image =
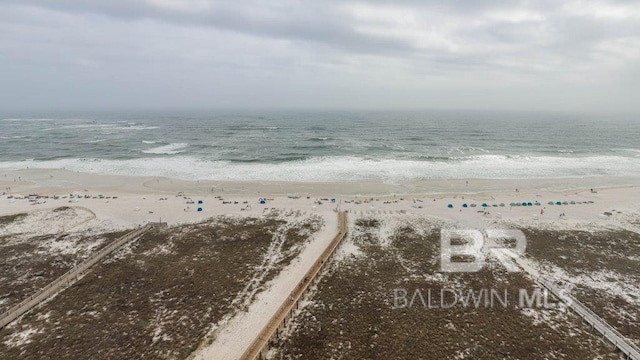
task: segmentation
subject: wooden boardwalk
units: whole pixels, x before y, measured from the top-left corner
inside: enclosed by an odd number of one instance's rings
[[[560,299],[594,329],[598,332],[621,352],[625,359],[640,360],[640,349],[600,317],[574,297],[566,293],[562,293],[556,285],[540,276],[538,272],[530,266],[526,260],[518,256],[508,254],[508,256],[514,259],[518,265],[540,284],[555,296]]]
[[[12,322],[16,319],[42,302],[73,284],[83,274],[92,266],[101,260],[115,250],[126,243],[140,236],[147,230],[157,227],[166,227],[167,223],[148,223],[147,225],[126,234],[92,255],[82,263],[74,267],[41,289],[37,292],[0,315],[0,329]]]
[[[267,324],[239,359],[246,360],[262,359],[268,350],[271,340],[278,335],[285,323],[291,316],[293,311],[298,308],[299,301],[319,274],[324,268],[334,254],[336,249],[345,237],[347,230],[347,218],[345,212],[338,212],[339,228],[339,232],[324,251],[304,277],[297,285],[291,294],[289,298],[285,300]]]

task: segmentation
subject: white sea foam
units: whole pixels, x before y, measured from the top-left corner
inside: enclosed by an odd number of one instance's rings
[[[172,143],[170,144],[153,148],[147,150],[143,150],[144,153],[151,154],[164,154],[171,155],[180,153],[184,151],[184,149],[188,147],[188,144],[184,143]]]
[[[81,124],[65,125],[61,127],[67,129],[87,130],[91,130],[95,129],[108,131],[117,130],[150,130],[157,129],[159,126],[153,126],[135,125],[135,123],[125,125],[121,124]]]
[[[577,158],[563,157],[540,157],[485,155],[480,155],[453,161],[439,162],[404,160],[372,160],[353,157],[321,157],[304,160],[279,163],[233,163],[225,161],[212,161],[186,156],[133,159],[129,160],[67,159],[43,161],[0,162],[0,169],[8,170],[29,168],[64,168],[75,171],[111,174],[152,176],[166,176],[185,179],[206,179],[224,181],[281,181],[326,182],[377,180],[387,182],[396,182],[419,179],[446,178],[542,178],[596,176],[637,176],[640,172],[640,159],[635,157],[599,156]],[[185,148],[188,144],[170,144],[145,151],[154,154],[174,154]]]
[[[136,125],[132,126],[120,126],[111,128],[111,129],[118,130],[151,130],[160,128],[157,126],[149,126]]]
[[[157,143],[157,141],[153,141],[143,140],[142,142],[145,144],[153,144]]]
[[[92,129],[99,128],[97,129],[111,128],[115,125],[113,124],[74,124],[72,125],[67,125],[61,126],[61,128],[68,129]]]
[[[97,139],[85,141],[82,143],[89,144],[95,143],[99,143],[109,140],[105,138],[100,138],[102,139]]]
[[[20,122],[29,121],[52,121],[55,119],[49,118],[4,118],[3,121],[11,122],[12,121],[22,121]]]
[[[0,136],[0,139],[8,139],[15,140],[32,141],[26,136]]]

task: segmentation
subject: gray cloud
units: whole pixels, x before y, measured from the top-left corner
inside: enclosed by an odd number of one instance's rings
[[[0,78],[5,85],[0,90],[0,108],[93,107],[355,107],[476,107],[577,110],[582,109],[640,111],[632,93],[640,91],[640,5],[631,1],[482,1],[460,0],[443,2],[402,0],[397,2],[290,1],[262,2],[255,1],[161,0],[134,1],[11,0],[0,3],[0,65],[4,71]]]

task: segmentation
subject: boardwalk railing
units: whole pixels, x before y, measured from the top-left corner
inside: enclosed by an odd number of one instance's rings
[[[561,299],[569,299],[567,303],[572,309],[605,338],[615,346],[627,359],[640,360],[640,349],[605,321],[578,300],[571,296],[565,293],[561,295],[560,291],[553,283],[541,278],[537,278],[538,282],[541,284],[557,297]]]
[[[297,308],[302,297],[318,275],[324,268],[345,236],[347,230],[346,223],[347,219],[345,211],[338,213],[339,221],[339,231],[329,245],[305,275],[303,279],[298,283],[288,299],[286,299],[257,337],[246,350],[241,357],[242,360],[252,360],[262,358],[268,350],[270,341],[276,337],[288,318],[291,316],[293,311]]]
[[[566,293],[560,291],[559,287],[547,280],[543,278],[523,259],[517,256],[512,256],[517,263],[531,276],[540,284],[555,296],[563,301],[576,313],[583,318],[583,320],[589,324],[622,353],[626,359],[640,360],[640,349],[605,321],[574,297]]]
[[[155,227],[164,227],[167,223],[148,223],[147,225],[126,234],[90,256],[87,260],[74,267],[29,297],[25,299],[0,315],[0,329],[12,322],[20,316],[50,297],[55,294],[74,283],[88,269],[116,249],[135,238],[139,237],[146,231]]]

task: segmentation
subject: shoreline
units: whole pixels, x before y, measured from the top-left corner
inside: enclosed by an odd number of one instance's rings
[[[6,187],[11,187],[11,193],[34,191],[48,192],[54,194],[62,194],[66,191],[82,188],[98,190],[116,190],[120,192],[170,194],[177,191],[195,195],[214,194],[237,195],[260,194],[276,195],[349,196],[362,196],[425,195],[445,197],[452,194],[473,195],[481,195],[485,193],[503,193],[514,192],[516,188],[521,191],[538,191],[567,192],[594,189],[604,189],[634,187],[640,183],[640,176],[601,176],[542,178],[478,178],[424,179],[395,183],[387,183],[377,180],[324,182],[244,181],[188,180],[168,177],[85,173],[62,169],[24,169],[0,172],[0,193],[6,192]]]
[[[85,207],[96,214],[96,219],[112,227],[118,228],[162,220],[174,224],[202,221],[211,217],[223,215],[260,216],[273,209],[328,214],[339,209],[362,214],[408,214],[431,217],[469,225],[485,227],[492,224],[513,223],[529,226],[575,228],[594,225],[608,227],[628,224],[628,219],[636,217],[640,209],[640,187],[638,179],[626,177],[535,179],[464,179],[423,181],[397,185],[368,182],[344,183],[276,183],[188,181],[168,178],[102,175],[80,173],[64,170],[29,169],[20,171],[0,173],[0,194],[10,187],[11,191],[0,198],[0,215],[5,215],[66,206]],[[45,198],[30,201],[26,197],[30,194],[39,194]],[[510,206],[522,202],[532,203],[532,206]],[[260,197],[268,199],[264,205],[259,202]],[[558,201],[566,204],[555,206]],[[487,202],[487,208],[480,207]]]

